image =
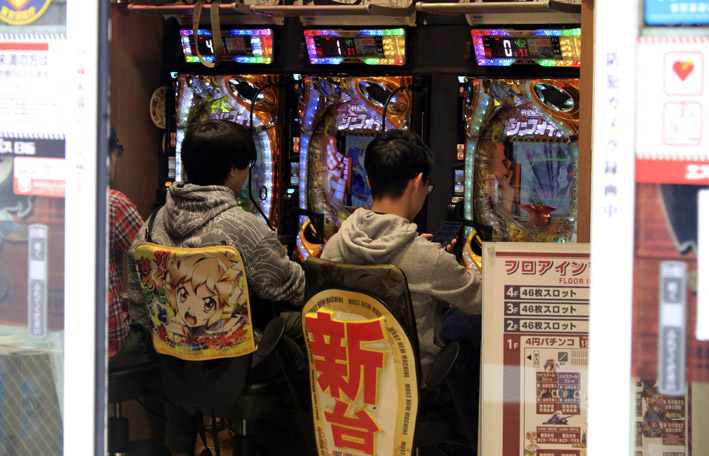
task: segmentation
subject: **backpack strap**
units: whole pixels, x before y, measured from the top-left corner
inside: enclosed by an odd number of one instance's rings
[[[147,223],[146,236],[146,242],[151,243],[153,243],[151,235],[155,217],[158,212],[162,208],[163,204],[162,204],[156,208],[151,214],[149,218]]]
[[[192,22],[193,30],[193,37],[195,41],[195,49],[200,62],[205,66],[209,68],[213,68],[221,63],[223,54],[219,7],[220,7],[221,0],[195,0]],[[201,55],[198,44],[197,46],[199,24],[200,22],[202,8],[205,3],[210,3],[210,17],[214,58],[213,62],[208,61]]]

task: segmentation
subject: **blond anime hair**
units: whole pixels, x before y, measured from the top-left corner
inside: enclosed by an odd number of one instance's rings
[[[238,257],[232,252],[227,251],[226,254],[219,252],[188,254],[171,265],[168,270],[171,290],[169,304],[173,311],[178,312],[175,306],[176,298],[176,291],[182,283],[189,282],[193,290],[197,290],[200,286],[204,285],[210,293],[216,296],[217,309],[207,322],[207,326],[212,326],[221,319],[225,307],[233,307],[241,294],[241,290],[235,282],[240,272],[232,267],[234,263],[238,263]]]

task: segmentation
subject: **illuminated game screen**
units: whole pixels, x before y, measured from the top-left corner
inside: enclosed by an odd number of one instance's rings
[[[466,105],[467,136],[464,184],[464,218],[491,229],[492,241],[556,242],[574,242],[576,238],[578,146],[578,82],[574,79],[559,80],[545,79],[511,80],[470,78],[466,90]]]
[[[533,207],[539,203],[556,208],[551,213],[565,214],[569,212],[570,208],[571,187],[573,183],[575,169],[571,149],[562,143],[549,143],[516,142],[508,144],[512,147],[513,159],[519,166],[520,177],[518,207],[523,209]]]
[[[273,57],[273,41],[271,29],[247,30],[232,29],[222,31],[223,61],[232,60],[239,63],[252,63],[271,64]],[[214,46],[211,31],[199,28],[196,42],[192,29],[181,29],[180,31],[183,53],[187,62],[199,62],[196,50],[208,61],[213,62],[214,58]]]
[[[374,139],[374,136],[346,136],[346,156],[351,160],[350,175],[350,191],[349,195],[350,201],[350,206],[357,207],[371,207],[372,201],[371,189],[367,182],[367,177],[364,165],[365,153],[367,145]]]
[[[457,197],[464,194],[465,182],[464,169],[454,169],[454,193]]]

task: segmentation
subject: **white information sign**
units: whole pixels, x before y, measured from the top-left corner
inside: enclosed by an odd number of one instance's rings
[[[66,68],[68,56],[66,35],[52,34],[0,34],[0,99],[4,100],[0,113],[0,137],[9,137],[55,139],[64,138],[67,117]]]
[[[707,85],[709,45],[709,37],[653,37],[639,37],[638,46],[638,66],[641,76],[637,81],[637,145],[636,178],[637,182],[703,184],[709,183],[709,89]]]
[[[586,454],[588,383],[588,342],[590,271],[589,244],[495,243],[483,243],[483,302],[482,454],[486,456],[515,456],[531,454],[538,456],[580,456]]]

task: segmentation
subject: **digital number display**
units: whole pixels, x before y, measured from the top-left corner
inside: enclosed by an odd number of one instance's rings
[[[508,66],[514,64],[538,64],[544,66],[557,66],[580,67],[581,55],[581,28],[571,29],[508,30],[489,30],[475,29],[471,31],[477,65]]]
[[[243,36],[237,37],[226,37],[221,40],[224,55],[263,57],[263,49],[261,45],[259,37]],[[200,52],[203,56],[214,55],[214,46],[212,36],[199,36],[197,44]]]
[[[306,45],[310,62],[316,64],[364,63],[370,65],[405,65],[405,31],[401,29],[373,29],[371,30],[305,30]]]
[[[519,37],[509,37],[487,36],[483,38],[483,44],[485,48],[485,57],[490,59],[503,58],[543,58],[548,59],[561,58],[561,50],[559,37],[531,37],[527,38]]]
[[[374,37],[355,37],[351,38],[327,36],[316,36],[314,39],[318,58],[337,57],[366,57],[364,58],[377,57],[381,58],[385,57],[382,37],[378,36]]]
[[[263,30],[224,30],[221,42],[224,60],[233,60],[240,63],[271,63],[273,54],[271,29]],[[196,41],[192,30],[188,29],[180,30],[183,52],[187,62],[198,62],[197,51],[208,61],[212,61],[214,57],[214,45],[213,38],[210,32],[206,30],[199,30]]]

